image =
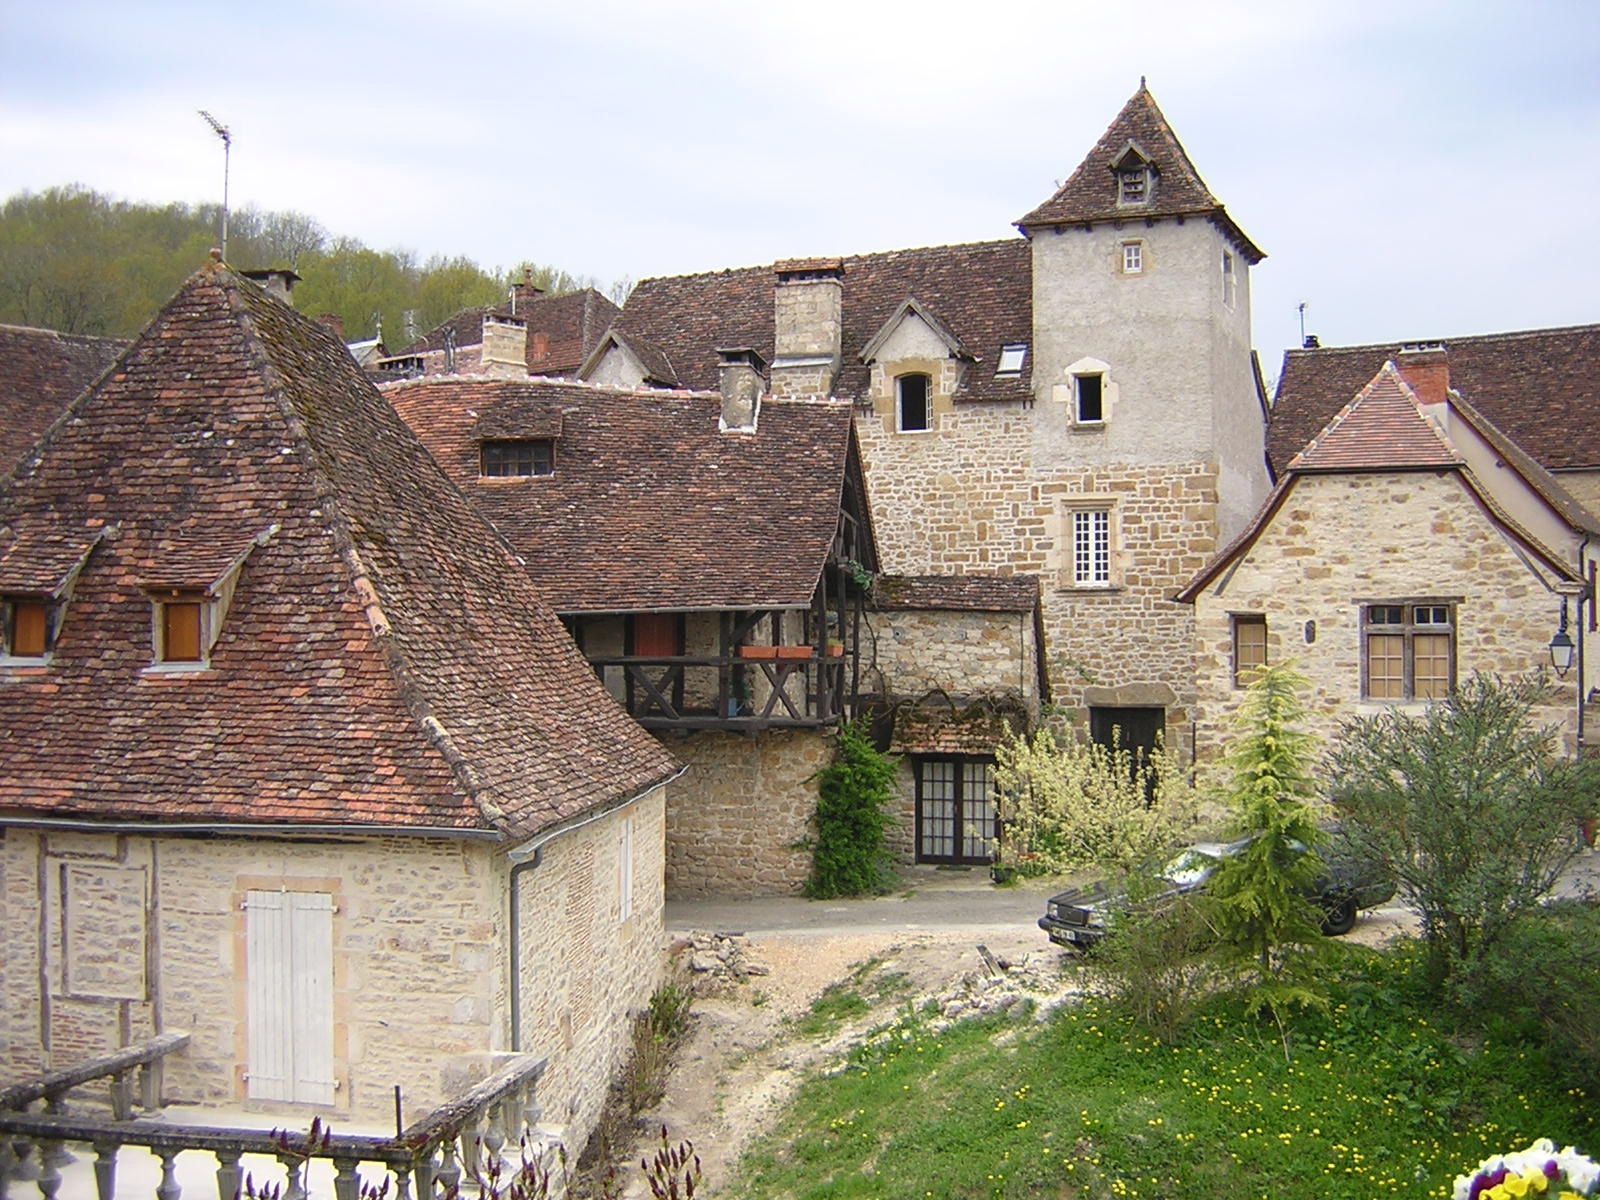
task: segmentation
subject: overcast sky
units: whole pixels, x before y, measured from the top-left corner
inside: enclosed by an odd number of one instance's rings
[[[1011,223],[1054,191],[1145,76],[1209,187],[1269,257],[1255,270],[1255,339],[1269,376],[1299,336],[1297,303],[1324,344],[1416,339],[1600,321],[1600,1],[1580,0],[983,0],[964,4],[875,0],[652,0],[261,3],[0,0],[0,197],[73,181],[126,200],[195,202],[221,198],[222,147],[195,111],[206,108],[232,128],[232,205],[296,210],[374,247],[468,256],[490,268],[530,259],[607,281],[757,264],[807,254],[845,254],[1015,236]]]

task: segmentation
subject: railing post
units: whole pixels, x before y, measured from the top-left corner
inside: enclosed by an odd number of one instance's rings
[[[162,1178],[156,1190],[157,1200],[181,1200],[181,1187],[176,1178],[176,1158],[181,1151],[175,1148],[160,1148],[155,1151],[161,1159]]]
[[[162,1076],[162,1059],[158,1058],[140,1065],[141,1106],[149,1112],[161,1108]]]
[[[358,1184],[359,1180],[357,1172],[358,1159],[347,1157],[334,1157],[333,1162],[335,1167],[334,1188],[335,1200],[358,1200]]]
[[[306,1200],[306,1194],[304,1189],[301,1168],[305,1160],[291,1153],[280,1153],[276,1156],[286,1169],[287,1179],[283,1200]]]
[[[62,1178],[59,1170],[65,1154],[63,1142],[59,1139],[41,1140],[40,1151],[41,1170],[37,1183],[39,1190],[46,1200],[54,1200],[61,1186]]]
[[[7,1200],[9,1189],[9,1180],[18,1160],[9,1137],[0,1137],[0,1200]]]
[[[112,1076],[110,1087],[110,1101],[114,1120],[125,1121],[131,1119],[134,1099],[134,1073],[131,1069],[119,1072]]]
[[[217,1167],[216,1174],[219,1200],[231,1200],[240,1194],[242,1179],[242,1151],[216,1151]]]
[[[115,1140],[107,1140],[92,1142],[96,1155],[93,1167],[96,1180],[96,1187],[99,1200],[115,1200],[115,1186],[116,1158],[120,1146]]]
[[[434,1176],[443,1185],[446,1196],[458,1188],[461,1175],[461,1170],[457,1157],[457,1143],[458,1131],[449,1131],[440,1143],[441,1159]]]

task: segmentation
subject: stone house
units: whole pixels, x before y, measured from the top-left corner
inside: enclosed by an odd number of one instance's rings
[[[1565,637],[1574,662],[1556,679],[1543,718],[1560,729],[1567,752],[1582,744],[1585,680],[1593,677],[1592,648],[1583,634],[1593,611],[1590,589],[1600,525],[1555,478],[1460,394],[1447,388],[1441,352],[1411,352],[1386,363],[1285,465],[1278,485],[1249,526],[1185,587],[1179,598],[1194,607],[1199,694],[1196,737],[1201,754],[1217,752],[1254,666],[1293,659],[1310,680],[1310,728],[1327,739],[1345,719],[1441,698],[1473,671],[1518,677],[1552,666],[1552,642]]]
[[[35,328],[0,325],[0,477],[10,472],[75,397],[96,380],[128,345],[123,340],[86,335],[73,335]]]
[[[511,544],[609,691],[639,723],[659,737],[687,767],[667,806],[666,883],[671,895],[782,893],[796,889],[809,872],[809,855],[795,845],[806,836],[817,793],[812,775],[832,757],[834,725],[857,711],[865,582],[878,565],[848,405],[825,400],[756,399],[749,362],[732,355],[720,393],[621,392],[575,383],[432,377],[388,384],[383,392],[479,510]]]
[[[1266,404],[1250,348],[1250,270],[1263,255],[1208,190],[1148,90],[1141,86],[1065,183],[1017,222],[1020,238],[801,261],[640,282],[579,377],[618,387],[715,388],[721,348],[747,347],[769,366],[764,385],[773,397],[834,397],[852,404],[884,570],[913,575],[995,573],[1039,576],[1045,658],[1054,699],[1104,738],[1119,726],[1126,742],[1148,742],[1164,731],[1175,748],[1187,747],[1196,700],[1192,610],[1172,597],[1248,519],[1271,488],[1264,455]]]
[[[169,1030],[187,1031],[189,1048],[166,1062],[166,1099],[362,1121],[396,1117],[395,1084],[412,1118],[482,1078],[506,1051],[546,1056],[539,1098],[545,1117],[581,1145],[627,1046],[628,1012],[642,1006],[660,978],[663,791],[679,768],[606,694],[516,559],[453,486],[332,335],[216,261],[193,276],[101,380],[77,400],[0,487],[0,598],[5,610],[0,702],[6,714],[0,799],[0,1072],[16,1080]]]

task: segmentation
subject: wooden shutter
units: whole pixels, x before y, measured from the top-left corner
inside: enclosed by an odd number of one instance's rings
[[[327,893],[249,892],[246,901],[248,1064],[250,1098],[330,1105],[334,1102],[332,1050],[332,899]]]

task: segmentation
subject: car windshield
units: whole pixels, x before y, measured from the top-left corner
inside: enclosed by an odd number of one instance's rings
[[[1162,878],[1179,887],[1191,887],[1205,881],[1218,865],[1218,858],[1195,848],[1189,848],[1182,851],[1168,862],[1161,872]]]

